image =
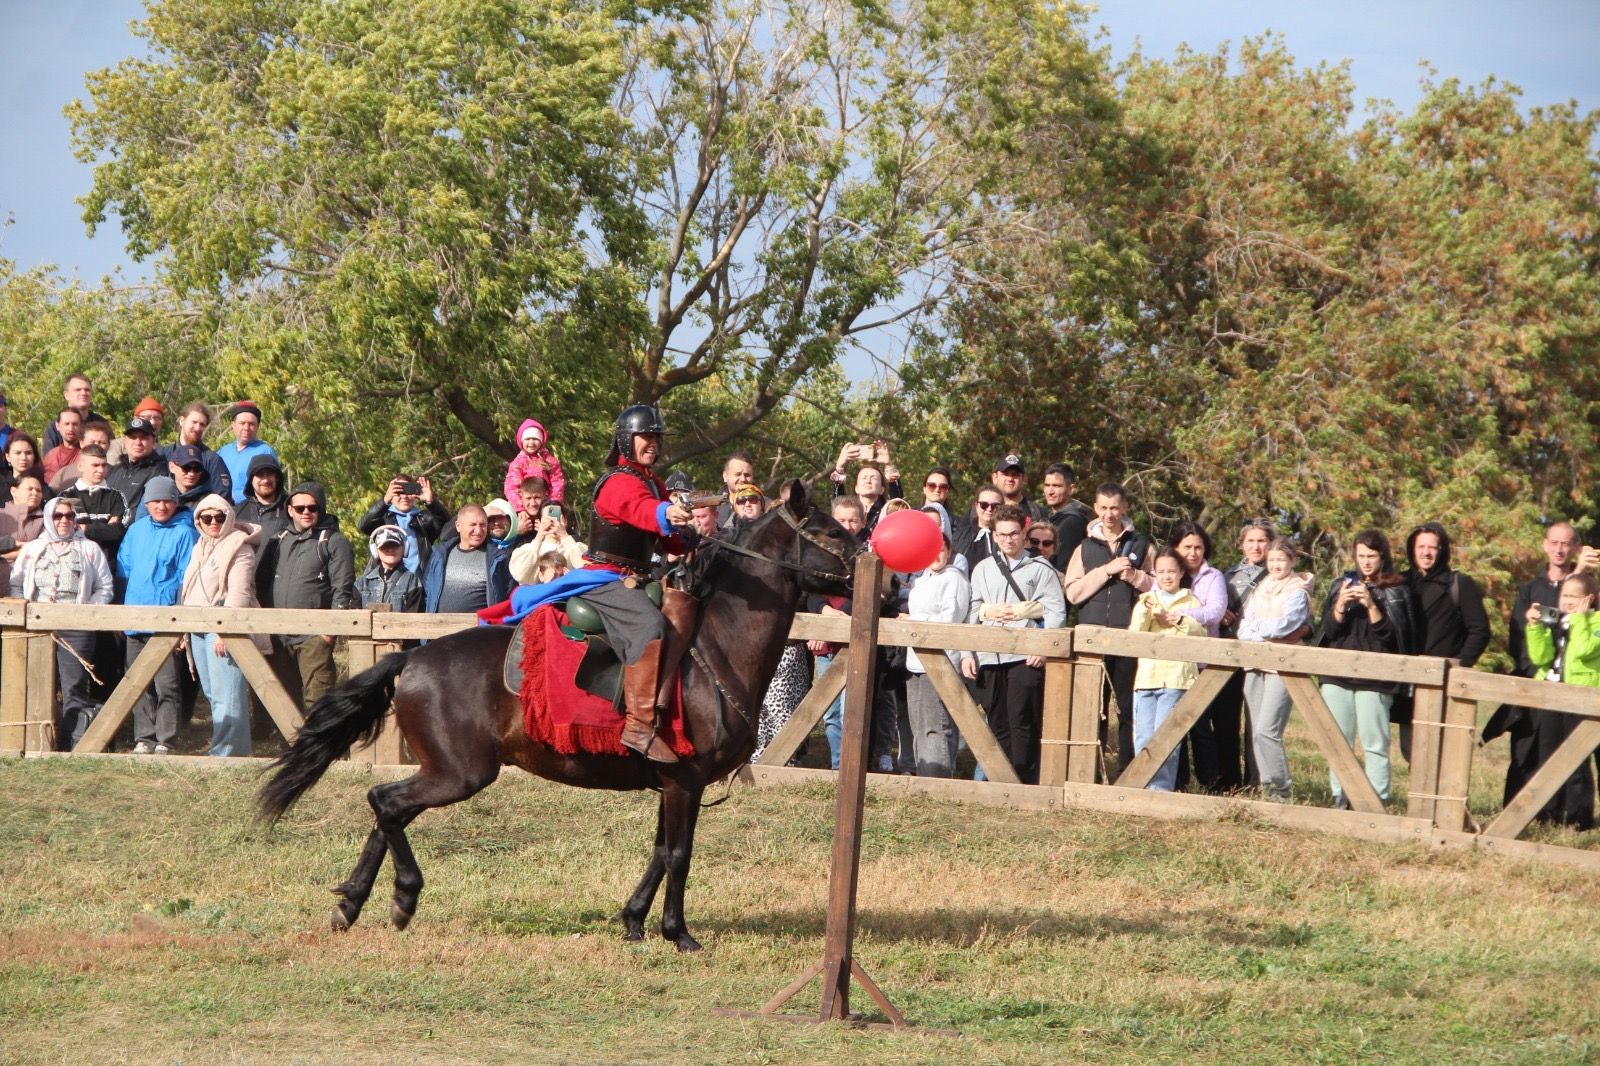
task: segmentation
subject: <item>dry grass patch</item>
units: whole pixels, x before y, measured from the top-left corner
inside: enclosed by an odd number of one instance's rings
[[[872,797],[863,852],[859,957],[913,1021],[964,1033],[955,1040],[713,1018],[712,1008],[753,1009],[820,955],[833,794],[823,787],[745,791],[703,817],[687,915],[706,952],[682,957],[659,939],[627,946],[613,916],[641,871],[654,820],[652,797],[583,793],[512,774],[470,802],[422,816],[411,834],[429,882],[410,932],[387,928],[388,866],[362,923],[345,936],[324,932],[331,887],[346,875],[370,824],[362,797],[370,779],[339,768],[271,835],[249,824],[255,774],[139,764],[56,760],[0,763],[0,1014],[6,1018],[0,1061],[501,1062],[1185,1062],[1204,1061],[1585,1062],[1600,1056],[1600,887],[1576,871],[1298,834],[1244,819],[1219,824],[1145,821],[1076,812],[1018,812],[910,798]],[[815,1009],[815,985],[795,1002]]]

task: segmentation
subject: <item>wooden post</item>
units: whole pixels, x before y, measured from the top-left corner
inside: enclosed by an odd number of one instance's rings
[[[27,694],[27,633],[24,627],[26,604],[23,600],[0,599],[0,749],[22,751],[26,744]]]
[[[1443,682],[1437,687],[1414,686],[1412,738],[1407,814],[1411,817],[1434,821],[1436,797],[1441,791],[1439,786],[1441,739],[1445,710],[1445,690]]]
[[[353,678],[374,666],[377,660],[377,643],[369,638],[352,638],[347,641],[348,669],[349,676]],[[358,742],[350,751],[348,757],[350,761],[372,766],[376,761],[377,737],[366,743]],[[391,608],[387,603],[372,604],[368,609],[374,613],[388,612]]]
[[[1440,747],[1439,768],[1433,821],[1437,829],[1461,831],[1466,825],[1468,816],[1467,800],[1470,784],[1470,773],[1477,719],[1477,700],[1452,696],[1446,702],[1444,720],[1439,743]]]
[[[1075,640],[1074,647],[1077,662],[1073,672],[1073,685],[1070,710],[1067,762],[1067,780],[1074,783],[1095,784],[1100,778],[1100,769],[1103,764],[1100,731],[1104,685],[1103,659],[1098,656],[1078,654]]]
[[[392,713],[386,717],[374,742],[373,749],[374,765],[399,765],[403,763],[416,761],[406,757],[403,737]],[[395,641],[374,641],[375,658],[380,660],[388,655],[402,650],[402,643]]]
[[[866,550],[857,557],[850,634],[850,672],[847,680],[841,758],[837,779],[836,819],[831,864],[824,956],[765,1004],[760,1015],[782,1019],[777,1010],[820,974],[822,981],[821,1009],[815,1021],[850,1020],[849,988],[852,978],[858,981],[895,1027],[906,1026],[906,1021],[853,957],[856,901],[878,639],[879,580],[884,570],[876,554]]]
[[[28,751],[47,751],[52,749],[56,723],[55,699],[56,679],[53,633],[32,634],[28,639],[26,674],[26,723],[24,748]]]
[[[1059,787],[1067,781],[1068,763],[1071,735],[1071,710],[1075,667],[1071,660],[1047,659],[1045,666],[1039,784]]]
[[[878,586],[883,566],[876,555],[868,550],[859,557],[856,568],[851,627],[851,670],[847,681],[840,769],[838,777],[834,839],[833,844],[822,977],[821,1018],[843,1020],[849,1017],[849,986],[855,966],[853,952],[860,851],[873,699],[875,691],[878,635]],[[903,1023],[890,1006],[891,1021]]]

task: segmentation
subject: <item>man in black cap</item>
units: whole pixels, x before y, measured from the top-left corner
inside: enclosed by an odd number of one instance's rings
[[[991,483],[1002,495],[1002,503],[1017,507],[1023,511],[1030,523],[1048,520],[1049,515],[1044,507],[1026,498],[1026,474],[1022,459],[1018,454],[1009,453],[996,462],[991,477]]]
[[[200,401],[194,401],[182,408],[177,422],[178,434],[175,443],[162,450],[169,458],[175,449],[186,445],[197,448],[212,490],[232,500],[232,481],[227,468],[218,454],[205,444],[204,438],[211,421],[210,411],[206,404]]]
[[[283,490],[283,473],[276,456],[259,454],[252,458],[245,477],[246,497],[236,510],[237,521],[252,523],[261,527],[260,540],[264,544],[290,525],[287,507],[287,497]]]
[[[259,603],[265,607],[319,610],[356,608],[353,554],[350,544],[339,530],[338,519],[327,513],[324,489],[316,482],[302,482],[288,495],[289,527],[264,543],[259,558],[256,577]],[[335,677],[332,635],[309,634],[275,637],[275,657],[280,679],[292,692],[298,687],[303,709],[308,709],[332,687]]]
[[[120,492],[128,506],[128,525],[143,513],[141,506],[145,485],[154,477],[167,475],[169,468],[165,459],[155,452],[155,428],[151,422],[141,417],[134,417],[125,424],[123,460],[113,466],[107,476],[107,483]]]
[[[217,488],[210,478],[200,449],[192,445],[177,445],[169,451],[169,473],[178,489],[180,508],[192,511],[195,505],[206,496],[213,493],[225,494],[226,490]]]
[[[248,470],[256,458],[267,456],[277,460],[277,453],[271,445],[259,438],[261,415],[259,407],[252,401],[245,400],[235,404],[227,412],[234,440],[219,448],[217,455],[227,470],[232,487],[232,502],[237,506],[249,497]]]

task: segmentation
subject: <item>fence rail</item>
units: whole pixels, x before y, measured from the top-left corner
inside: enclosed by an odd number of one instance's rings
[[[1453,840],[1472,824],[1468,798],[1479,700],[1569,713],[1585,719],[1541,769],[1474,840],[1506,851],[1568,777],[1600,744],[1600,690],[1481,673],[1437,659],[1127,631],[1086,625],[1068,629],[1013,629],[892,619],[880,624],[878,644],[916,649],[932,683],[991,783],[928,786],[940,794],[992,789],[983,795],[1059,796],[1067,803],[1163,816],[1187,809],[1200,816],[1234,800],[1180,795],[1154,797],[1142,789],[1199,718],[1229,675],[1240,669],[1278,672],[1311,736],[1370,833],[1415,837],[1419,820]],[[0,749],[38,752],[49,749],[55,715],[54,633],[65,630],[155,633],[109,698],[76,751],[103,752],[158,668],[186,633],[223,634],[239,667],[285,737],[292,740],[304,712],[247,638],[253,635],[325,634],[346,640],[351,673],[362,671],[406,641],[433,639],[476,625],[474,615],[395,614],[383,609],[331,611],[56,605],[0,600]],[[1412,685],[1415,694],[1410,788],[1406,815],[1388,815],[1322,700],[1316,680],[1323,677],[1372,679]],[[1039,786],[1021,785],[965,684],[943,654],[947,649],[1042,657],[1045,681]],[[1100,738],[1106,699],[1105,660],[1114,657],[1153,657],[1194,662],[1206,668],[1144,750],[1125,762],[1116,780],[1108,781]],[[791,779],[779,772],[844,687],[850,660],[850,618],[807,614],[796,617],[790,637],[839,644],[839,653],[759,760],[756,780]],[[405,761],[403,742],[391,722],[373,743],[350,753],[355,761],[389,766]],[[1295,815],[1296,823],[1337,826],[1358,822]]]

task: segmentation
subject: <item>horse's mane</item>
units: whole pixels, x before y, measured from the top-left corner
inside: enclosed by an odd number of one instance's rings
[[[718,580],[729,566],[734,565],[740,556],[726,550],[721,543],[708,541],[695,551],[684,572],[686,590],[703,599],[715,589]],[[752,522],[736,522],[732,528],[718,531],[718,537],[741,547],[749,547],[773,516],[770,511]]]

